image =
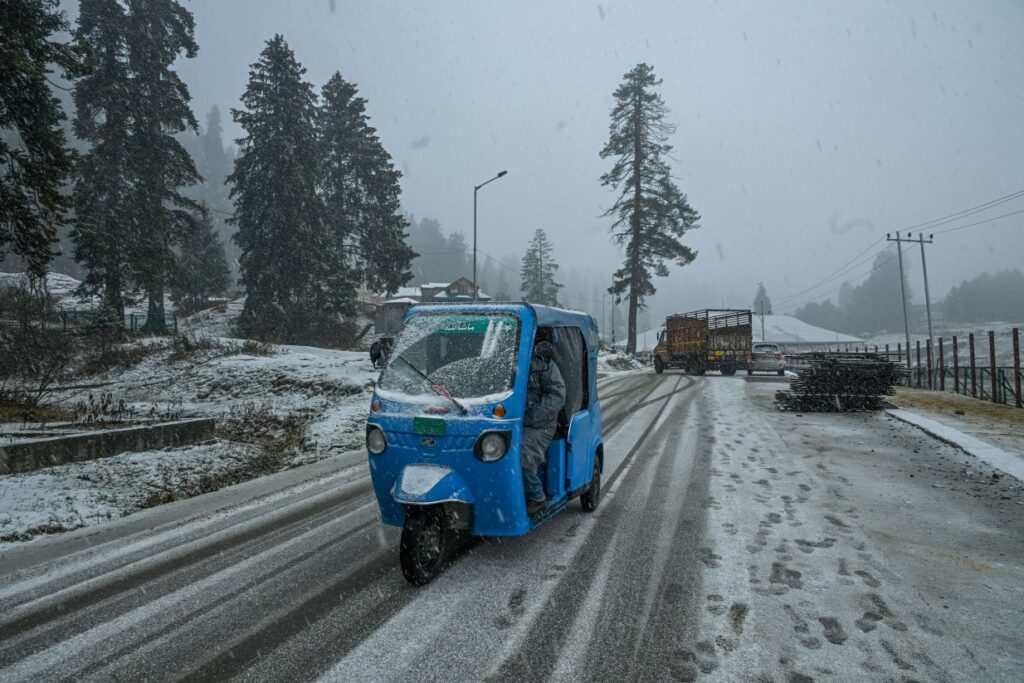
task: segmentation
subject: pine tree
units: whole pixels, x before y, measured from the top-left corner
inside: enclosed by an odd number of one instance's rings
[[[196,159],[203,182],[202,190],[198,195],[203,203],[207,205],[215,230],[224,246],[227,259],[233,278],[238,276],[237,264],[239,253],[238,248],[233,239],[236,230],[226,220],[232,213],[233,207],[229,197],[227,179],[231,172],[233,159],[232,149],[224,146],[220,109],[214,105],[207,115],[205,129],[200,137]]]
[[[239,227],[236,239],[241,249],[241,278],[248,295],[239,322],[240,333],[260,339],[309,342],[326,341],[337,326],[341,316],[350,310],[351,280],[338,246],[324,225],[322,204],[317,192],[320,165],[316,129],[316,97],[312,85],[303,78],[305,71],[281,35],[275,35],[265,46],[258,61],[251,66],[248,84],[242,98],[244,109],[231,111],[234,119],[244,129],[230,182],[236,206],[233,222]]]
[[[357,88],[336,72],[322,89],[322,103],[319,110],[318,123],[322,156],[322,189],[326,224],[356,278],[370,289],[392,293],[412,277],[411,264],[414,253],[407,243],[407,223],[400,211],[400,172],[395,169],[390,156],[383,147],[365,111],[366,101],[357,95]]]
[[[57,240],[57,228],[64,223],[70,201],[61,191],[72,173],[73,156],[67,145],[61,124],[66,118],[58,99],[52,95],[47,80],[56,65],[69,79],[81,68],[73,46],[51,40],[54,33],[69,31],[69,25],[56,0],[6,0],[0,7],[0,105],[0,158],[3,168],[0,174],[0,261],[8,249],[24,259],[29,274],[35,278],[43,277],[53,256],[52,246]]]
[[[75,36],[77,42],[90,46],[84,59],[85,75],[76,82],[73,95],[76,112],[73,127],[76,137],[90,145],[76,167],[73,197],[75,220],[71,233],[75,259],[87,270],[80,289],[83,294],[101,294],[104,308],[119,324],[124,318],[125,294],[130,285],[128,249],[133,240],[128,223],[128,197],[132,181],[128,171],[130,123],[129,72],[125,55],[123,36],[126,31],[127,16],[123,5],[109,0],[81,0]]]
[[[182,188],[197,184],[201,180],[193,160],[173,134],[187,130],[197,131],[198,124],[190,108],[190,95],[187,87],[172,67],[179,57],[194,58],[199,50],[194,38],[194,20],[191,13],[174,0],[128,0],[125,45],[130,76],[129,103],[133,132],[128,141],[129,170],[133,181],[125,218],[132,223],[136,239],[131,248],[131,264],[134,278],[148,298],[148,314],[143,330],[155,334],[166,334],[164,292],[176,266],[173,246],[194,237],[199,229],[200,204],[182,194]]]
[[[542,229],[537,229],[522,260],[521,273],[521,293],[523,300],[532,303],[550,306],[559,306],[558,297],[559,290],[564,286],[555,281],[555,274],[559,267],[555,262],[552,255],[553,248]]]
[[[681,266],[691,263],[697,253],[679,241],[685,232],[695,227],[700,217],[674,183],[668,164],[662,159],[673,149],[667,142],[676,128],[665,119],[668,112],[661,97],[653,89],[662,83],[648,64],[639,64],[625,75],[622,83],[614,93],[615,105],[612,110],[609,140],[600,154],[601,158],[616,157],[613,168],[601,177],[602,186],[610,186],[620,193],[615,203],[604,215],[616,218],[611,228],[614,243],[625,247],[625,263],[615,272],[611,291],[618,295],[627,294],[629,306],[627,352],[632,353],[636,350],[637,315],[646,297],[656,293],[652,278],[668,276],[667,260]]]
[[[189,91],[172,67],[178,57],[195,57],[194,18],[175,0],[129,0],[123,4],[106,0],[82,0],[76,37],[89,48],[86,64],[90,72],[75,85],[76,135],[91,145],[80,166],[75,189],[76,225],[72,234],[76,258],[89,270],[82,287],[87,292],[102,291],[106,306],[119,320],[124,314],[124,292],[142,288],[148,299],[148,316],[143,330],[165,334],[164,290],[176,266],[174,247],[198,232],[199,203],[183,195],[183,189],[200,181],[194,162],[174,135],[198,127],[189,105]]]
[[[758,284],[758,289],[751,307],[754,313],[760,315],[770,315],[772,312],[772,305],[770,299],[767,294],[765,286],[763,282]]]
[[[187,316],[205,307],[210,297],[224,294],[230,284],[231,279],[225,255],[224,245],[216,233],[214,224],[208,213],[201,221],[198,233],[193,239],[186,240],[182,245],[172,288],[172,298],[176,306]]]

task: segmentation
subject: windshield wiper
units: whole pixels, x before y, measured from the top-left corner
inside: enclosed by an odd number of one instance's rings
[[[421,377],[436,394],[445,398],[458,408],[464,414],[468,414],[468,409],[459,401],[451,396],[450,392],[441,385],[437,383],[415,365],[412,363],[401,354],[398,354],[394,357],[401,360]]]

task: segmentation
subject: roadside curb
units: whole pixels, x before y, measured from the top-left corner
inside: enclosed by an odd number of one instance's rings
[[[886,413],[895,419],[918,428],[936,439],[952,446],[1023,482],[1024,482],[1024,459],[938,421],[904,409],[886,409]]]

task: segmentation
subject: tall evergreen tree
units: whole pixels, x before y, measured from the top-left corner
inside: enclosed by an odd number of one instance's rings
[[[206,116],[206,126],[199,139],[198,150],[195,156],[203,182],[199,198],[207,205],[214,228],[223,243],[230,270],[235,278],[238,274],[237,263],[239,255],[238,245],[232,240],[236,230],[227,220],[233,212],[227,180],[232,170],[233,156],[233,149],[224,145],[220,109],[214,105]]]
[[[553,249],[543,229],[537,229],[531,240],[522,260],[521,273],[521,293],[524,300],[531,303],[552,306],[559,306],[558,297],[559,290],[564,286],[555,281],[555,275],[559,267],[553,258],[552,253]]]
[[[29,275],[38,278],[44,276],[51,260],[58,227],[64,222],[70,201],[62,192],[62,187],[70,178],[73,160],[61,124],[66,118],[58,99],[51,94],[47,80],[56,65],[69,78],[81,67],[73,46],[53,40],[53,34],[70,30],[65,15],[58,8],[58,0],[5,0],[0,7],[0,106],[0,261],[8,250],[24,259]]]
[[[197,236],[182,243],[177,268],[172,283],[172,299],[177,307],[186,315],[193,313],[205,307],[210,297],[223,295],[230,285],[231,277],[225,255],[224,245],[215,231],[214,223],[208,214],[201,221]]]
[[[76,134],[91,145],[80,167],[75,191],[76,225],[72,235],[77,259],[89,270],[83,289],[103,292],[105,303],[115,316],[124,316],[124,291],[142,288],[148,300],[147,332],[165,333],[164,290],[176,266],[174,247],[197,233],[200,209],[196,201],[183,195],[183,189],[200,181],[194,162],[174,134],[198,128],[189,106],[189,91],[172,66],[179,57],[193,58],[197,52],[192,15],[175,0],[82,0],[76,34],[90,49],[86,62],[91,72],[75,86]]]
[[[414,253],[407,243],[406,220],[400,211],[400,172],[395,169],[390,156],[384,148],[365,111],[366,100],[358,96],[356,87],[336,72],[323,87],[318,123],[323,161],[321,190],[325,206],[325,222],[356,278],[368,288],[392,293],[412,277],[411,264]]]
[[[415,280],[420,284],[439,281],[446,276],[443,260],[448,250],[448,243],[437,220],[429,218],[424,218],[419,221],[415,230],[410,233],[410,246],[418,255],[413,261],[412,267]]]
[[[241,249],[241,278],[248,295],[239,322],[240,331],[247,336],[282,341],[326,341],[351,303],[351,283],[343,255],[324,224],[322,204],[317,192],[320,165],[316,128],[316,97],[312,85],[304,79],[305,71],[281,35],[275,35],[265,46],[258,61],[251,66],[249,81],[242,98],[244,109],[232,110],[233,119],[244,129],[230,182],[236,207],[233,220],[238,228],[236,239]]]
[[[763,282],[758,284],[758,289],[752,304],[752,310],[755,314],[762,315],[768,315],[772,313],[772,306],[771,301],[767,294],[765,286]]]
[[[197,131],[198,124],[191,110],[189,90],[172,66],[179,57],[194,58],[199,50],[194,38],[194,18],[177,0],[127,0],[128,11],[125,38],[130,79],[130,111],[133,133],[129,139],[129,166],[133,181],[127,208],[136,238],[131,250],[133,277],[148,297],[148,316],[143,330],[158,334],[166,333],[164,302],[165,287],[175,270],[174,246],[194,237],[199,231],[200,204],[182,194],[182,188],[197,184],[201,180],[193,160],[173,134],[187,130]]]
[[[126,9],[116,0],[81,0],[75,36],[77,41],[89,47],[84,60],[85,74],[75,85],[73,95],[76,111],[73,127],[76,137],[90,145],[77,164],[73,196],[75,220],[71,233],[75,259],[87,270],[81,288],[83,294],[101,294],[104,307],[117,321],[124,320],[125,292],[130,286],[128,247],[134,242],[128,222],[128,197],[132,183],[129,167],[130,106],[129,73],[123,36],[127,29]]]
[[[654,88],[662,83],[655,77],[653,67],[641,63],[625,75],[622,83],[614,93],[615,105],[612,110],[609,140],[600,154],[601,158],[615,157],[613,168],[602,176],[601,183],[618,191],[620,196],[605,214],[615,219],[611,229],[614,242],[625,248],[625,262],[615,273],[611,291],[618,295],[627,294],[629,305],[627,351],[633,353],[636,349],[637,315],[646,297],[655,293],[652,276],[668,276],[667,261],[686,266],[696,257],[696,252],[679,241],[685,232],[695,227],[700,217],[674,182],[667,162],[662,158],[673,149],[667,142],[676,128],[666,120],[667,108]]]

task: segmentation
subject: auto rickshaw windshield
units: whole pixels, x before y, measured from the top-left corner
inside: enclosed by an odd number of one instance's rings
[[[379,381],[378,392],[383,396],[425,397],[446,394],[456,399],[486,398],[509,392],[513,383],[520,319],[510,314],[435,314],[424,313],[409,318],[396,339],[388,365]]]

